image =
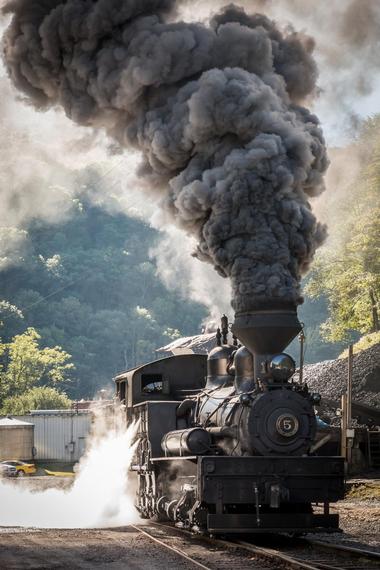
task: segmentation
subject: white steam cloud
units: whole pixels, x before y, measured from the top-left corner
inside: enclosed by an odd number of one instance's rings
[[[103,415],[99,415],[94,426],[94,433],[88,451],[80,463],[77,475],[72,487],[67,490],[54,489],[38,492],[32,492],[25,485],[27,481],[16,481],[12,483],[4,480],[0,480],[0,526],[17,526],[43,528],[90,528],[119,526],[137,522],[139,518],[133,504],[133,490],[128,479],[128,471],[134,451],[133,441],[136,433],[136,426],[131,426],[127,430],[121,416],[117,416],[111,429]]]

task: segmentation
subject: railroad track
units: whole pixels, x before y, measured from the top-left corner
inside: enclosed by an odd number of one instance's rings
[[[247,542],[241,541],[236,542],[240,544],[253,552],[262,551],[263,555],[271,555],[275,558],[282,559],[291,568],[311,569],[316,570],[369,570],[380,569],[380,554],[363,549],[348,547],[327,542],[320,541],[312,539],[297,539],[295,542],[289,539],[289,546],[284,548],[278,549],[258,547]]]
[[[209,567],[201,563],[195,559],[181,551],[177,548],[170,545],[166,542],[146,530],[143,530],[140,526],[131,525],[129,526],[150,539],[161,546],[167,549],[176,554],[181,558],[186,560],[195,566],[202,569],[207,570],[211,570]]]
[[[301,541],[307,544],[316,555],[328,556],[337,558],[340,564],[339,568],[342,570],[366,570],[376,568],[380,569],[380,554],[366,549],[348,546],[315,539],[301,539]],[[337,566],[333,566],[334,561],[324,560],[322,559],[315,562],[318,568],[329,570],[331,568],[336,568]]]
[[[288,539],[285,547],[271,548],[260,546],[247,541],[218,539],[205,536],[196,535],[187,530],[178,528],[173,525],[167,524],[150,522],[146,527],[133,527],[164,547],[175,552],[194,566],[209,570],[230,569],[247,567],[265,569],[276,568],[296,570],[371,570],[380,569],[380,554],[370,551],[312,539]],[[204,560],[207,555],[203,552],[201,563],[199,559],[200,553],[198,552],[195,557],[184,553],[185,544],[177,548],[167,543],[176,536],[185,535],[206,545],[213,550],[209,561]],[[221,556],[219,562],[216,555],[217,548],[229,553],[229,556]],[[158,537],[155,529],[160,531]]]

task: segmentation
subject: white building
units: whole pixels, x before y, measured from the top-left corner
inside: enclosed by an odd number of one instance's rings
[[[40,461],[74,462],[78,461],[85,451],[86,443],[89,434],[93,419],[93,415],[91,411],[87,410],[41,410],[39,411],[31,411],[28,415],[16,417],[18,420],[28,422],[34,424],[34,436],[35,460]]]

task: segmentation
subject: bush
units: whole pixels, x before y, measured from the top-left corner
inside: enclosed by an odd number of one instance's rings
[[[4,400],[0,413],[3,415],[9,414],[14,415],[23,415],[27,413],[31,410],[62,409],[70,409],[72,401],[63,393],[54,388],[44,387],[35,387],[21,395],[10,397]]]

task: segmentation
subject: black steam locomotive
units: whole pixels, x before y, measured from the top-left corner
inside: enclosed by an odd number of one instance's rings
[[[232,329],[234,342],[228,343],[228,324],[225,316],[217,335],[217,346],[208,355],[184,354],[163,359],[138,367],[115,378],[118,398],[125,403],[128,421],[139,421],[138,445],[132,469],[138,480],[136,506],[142,518],[168,519],[197,531],[210,533],[283,532],[297,533],[336,530],[338,526],[338,515],[329,513],[329,504],[344,497],[344,461],[338,456],[317,456],[315,442],[317,427],[314,406],[320,399],[318,395],[309,393],[307,386],[294,381],[295,361],[282,351],[301,329],[295,310],[271,311],[236,315]],[[237,346],[237,338],[244,346]],[[316,504],[323,508],[315,509]]]

